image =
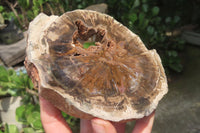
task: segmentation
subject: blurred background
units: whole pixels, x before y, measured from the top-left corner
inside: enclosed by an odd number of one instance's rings
[[[26,38],[29,24],[40,12],[50,15],[62,15],[63,13],[77,9],[84,9],[95,10],[110,15],[134,32],[138,34],[148,49],[156,49],[161,57],[168,78],[169,88],[169,93],[161,101],[156,111],[156,117],[152,133],[200,133],[200,0],[112,0],[0,0],[0,133],[27,133],[44,132],[40,118],[37,90],[34,90],[33,85],[27,74],[23,64],[25,58]],[[64,116],[74,132],[79,132],[79,119],[73,117],[63,113]],[[127,122],[127,133],[130,133],[134,126],[134,122]]]

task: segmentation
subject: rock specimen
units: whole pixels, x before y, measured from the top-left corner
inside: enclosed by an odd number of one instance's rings
[[[9,67],[12,66],[13,66],[19,63],[24,61],[26,54],[25,55],[26,43],[26,38],[23,39],[13,44],[9,45],[0,45],[0,58],[4,63],[5,65]],[[25,35],[26,37],[26,33],[24,33]]]
[[[159,56],[155,50],[148,50],[137,35],[115,20],[110,16],[93,11],[85,10],[77,10],[68,12],[59,17],[57,16],[47,16],[43,14],[38,15],[30,24],[28,34],[27,57],[25,63],[27,70],[33,81],[36,88],[38,88],[41,96],[48,100],[58,108],[70,115],[81,118],[88,119],[96,117],[112,121],[124,121],[135,118],[141,118],[150,114],[156,108],[159,101],[167,92],[167,81],[163,67]],[[91,44],[88,48],[84,48],[84,44]]]

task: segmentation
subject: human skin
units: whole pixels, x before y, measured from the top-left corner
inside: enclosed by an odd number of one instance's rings
[[[62,117],[61,112],[60,110],[55,107],[50,103],[46,100],[40,96],[40,105],[41,119],[45,132],[46,133],[72,133],[71,129],[70,128],[64,118]],[[124,133],[125,131],[125,129],[126,123],[122,123],[112,122],[105,120],[103,120],[98,118],[94,118],[91,120],[87,120],[81,119],[80,128],[80,133]],[[133,129],[132,133],[151,133],[152,128],[154,120],[155,112],[154,112],[148,116],[141,119],[136,120],[136,123],[134,128]]]

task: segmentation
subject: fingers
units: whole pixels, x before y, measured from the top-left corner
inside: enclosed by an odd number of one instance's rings
[[[97,118],[91,120],[87,120],[81,119],[81,129],[80,133],[124,133],[125,131],[125,127],[126,123],[122,123],[112,122],[112,123],[108,121]]]
[[[91,124],[93,129],[93,133],[124,133],[125,127],[125,123],[114,123],[112,124],[111,122],[104,120],[96,118],[95,118],[91,120]]]
[[[40,104],[41,118],[43,126],[45,130],[45,133],[72,133],[71,129],[69,127],[64,119],[61,114],[61,112],[50,103],[41,97],[40,98]],[[126,123],[116,123],[114,122],[112,123],[108,121],[97,118],[95,118],[90,121],[91,120],[81,120],[81,133],[124,133],[125,131],[125,127]],[[155,114],[155,112],[152,113],[152,114],[148,116],[138,120],[136,120],[136,123],[132,133],[151,133],[152,128]]]
[[[50,103],[44,99],[45,98],[40,97],[40,106],[41,118],[43,126],[45,130],[45,133],[72,133],[72,131],[71,130],[62,116],[60,111],[56,108]]]
[[[81,119],[80,124],[80,133],[92,133],[93,131],[91,123],[91,120],[89,120]]]
[[[103,120],[96,118],[95,118],[91,120],[92,127],[93,129],[93,133],[117,133],[114,126],[108,121]]]
[[[134,128],[132,132],[133,133],[151,133],[151,132],[153,125],[155,114],[155,112],[152,113],[152,114],[148,116],[138,120],[136,120],[136,123]]]
[[[118,133],[124,133],[125,131],[126,123],[125,122],[123,123],[114,122],[111,124],[113,124],[117,132]]]

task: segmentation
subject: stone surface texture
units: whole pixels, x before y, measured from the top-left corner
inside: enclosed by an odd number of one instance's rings
[[[38,88],[41,96],[48,100],[58,108],[63,111],[73,116],[86,119],[90,119],[96,117],[112,121],[125,121],[131,119],[141,118],[150,114],[157,107],[158,103],[168,90],[166,76],[159,56],[155,50],[148,50],[138,36],[129,30],[111,17],[107,15],[93,11],[85,10],[77,10],[68,12],[59,17],[57,16],[47,16],[43,14],[38,15],[30,24],[28,34],[28,43],[26,51],[27,55],[25,63],[27,70],[33,81],[36,88]],[[88,43],[95,42],[95,46],[91,46],[87,49],[83,48],[83,44]]]

